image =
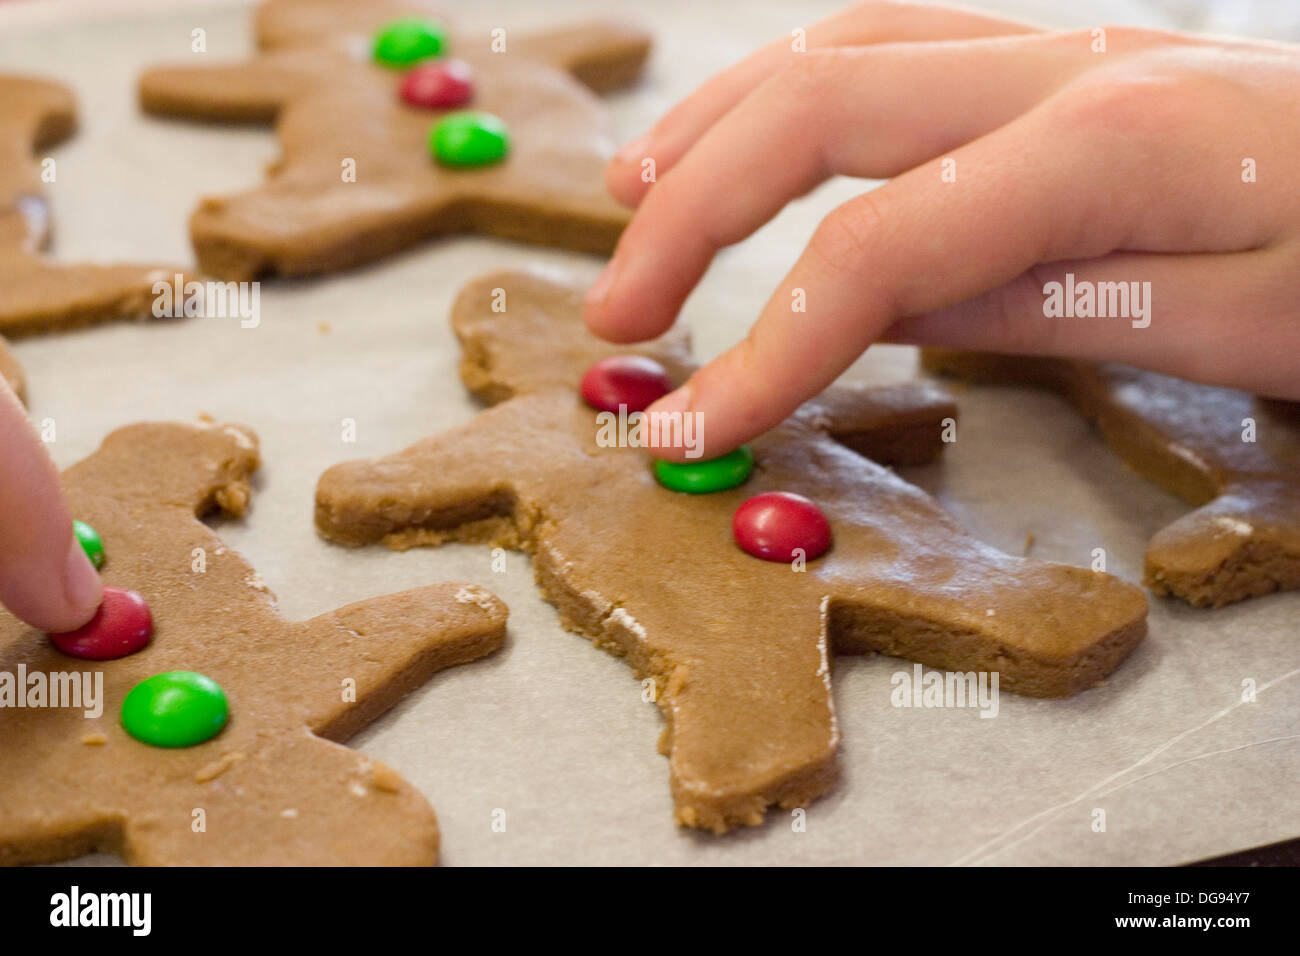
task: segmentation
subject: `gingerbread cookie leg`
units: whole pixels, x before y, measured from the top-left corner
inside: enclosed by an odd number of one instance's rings
[[[1158,593],[1177,596],[1194,605],[1214,607],[1275,591],[1300,588],[1300,405],[1261,400],[1238,391],[1200,385],[1115,364],[926,349],[922,360],[927,369],[975,381],[1026,384],[1058,391],[1101,432],[1108,444],[1139,474],[1200,508],[1154,535],[1146,550],[1145,583]]]
[[[966,535],[926,494],[829,436],[833,432],[880,444],[888,434],[903,437],[907,458],[935,447],[914,429],[940,430],[951,403],[930,388],[836,390],[752,443],[753,471],[702,463],[713,492],[684,495],[661,485],[643,455],[611,438],[615,416],[586,406],[575,385],[589,363],[624,358],[626,351],[590,338],[580,320],[581,290],[526,274],[497,274],[478,280],[461,292],[452,321],[464,348],[463,377],[474,392],[499,403],[463,427],[382,459],[344,463],[328,470],[317,485],[318,530],[338,543],[406,546],[458,539],[522,548],[532,554],[539,585],[565,625],[625,659],[639,677],[652,679],[668,728],[664,739],[679,823],[718,831],[761,821],[766,806],[802,806],[831,785],[838,733],[831,696],[828,651],[882,651],[941,667],[998,671],[1003,689],[1041,696],[1067,696],[1094,684],[1111,671],[1145,634],[1146,600],[1140,591],[1105,574],[1004,555]],[[776,493],[804,495],[828,525],[834,543],[765,562],[738,546],[732,534],[742,505]],[[680,336],[640,346],[642,373],[658,362],[680,377],[691,364]]]
[[[473,585],[437,585],[364,601],[298,624],[280,619],[270,593],[250,566],[198,519],[209,511],[243,514],[250,496],[248,477],[259,461],[255,437],[240,426],[136,425],[113,432],[96,454],[72,467],[62,476],[72,512],[97,530],[103,542],[106,595],[127,587],[139,594],[152,613],[152,638],[133,652],[102,660],[73,656],[9,616],[0,614],[0,673],[42,675],[48,690],[69,684],[99,690],[70,706],[47,699],[42,707],[0,708],[0,758],[9,769],[0,782],[0,863],[49,861],[96,849],[116,850],[131,862],[154,864],[398,864],[434,862],[438,838],[435,817],[423,797],[392,770],[328,741],[346,739],[438,670],[488,654],[503,643],[505,610],[498,600]],[[176,718],[143,723],[126,696],[147,690],[152,680],[208,709],[219,699],[229,719],[195,729]],[[81,642],[103,639],[115,618],[108,617]],[[174,671],[201,674],[177,685]]]
[[[151,112],[202,119],[275,121],[284,152],[263,187],[237,196],[205,200],[190,221],[200,266],[225,278],[330,272],[385,256],[440,233],[477,232],[591,252],[609,252],[630,217],[603,189],[603,168],[615,149],[606,114],[596,96],[567,70],[600,87],[628,80],[639,71],[649,44],[643,33],[613,26],[581,27],[537,38],[518,37],[519,51],[492,52],[488,38],[458,39],[418,3],[350,5],[273,0],[258,11],[260,52],[240,76],[242,65],[161,68],[146,73],[140,84],[142,105]],[[425,42],[460,61],[452,67],[446,57],[425,56],[419,69],[442,70],[433,93],[407,87],[409,63],[375,62],[376,34],[396,18],[422,17]],[[457,99],[445,91],[452,82]]]
[[[397,593],[378,599],[355,603],[294,626],[286,642],[292,649],[284,661],[305,685],[300,698],[306,705],[300,718],[316,734],[337,742],[346,741],[439,671],[475,660],[499,649],[503,645],[505,612],[501,601],[477,585],[448,583]],[[355,682],[355,701],[340,691],[346,678]],[[364,655],[363,648],[369,641],[382,645],[382,654]]]
[[[51,234],[50,217],[40,177],[41,166],[34,154],[71,135],[75,128],[75,110],[71,93],[60,84],[0,74],[0,332],[10,337],[124,318],[146,318],[151,315],[155,283],[161,279],[171,280],[180,270],[168,267],[65,265],[49,262],[38,256]]]

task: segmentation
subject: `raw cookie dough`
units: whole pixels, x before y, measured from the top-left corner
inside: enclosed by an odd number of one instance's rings
[[[1147,545],[1144,582],[1158,594],[1178,596],[1193,605],[1215,607],[1280,590],[1300,588],[1300,404],[1264,400],[1236,390],[1205,386],[1117,364],[926,349],[922,361],[927,369],[978,382],[1027,384],[1056,390],[1101,431],[1108,444],[1139,474],[1198,508],[1157,533]]]
[[[126,265],[117,266],[67,265],[47,261],[39,255],[51,236],[50,214],[41,177],[42,165],[37,153],[69,137],[76,127],[75,104],[71,91],[57,83],[0,73],[0,332],[10,337],[53,329],[60,329],[125,318],[147,318],[152,314],[153,286],[160,279],[172,280],[181,270],[164,266]]]
[[[762,821],[767,806],[803,807],[833,786],[838,735],[830,685],[829,654],[876,651],[958,671],[998,671],[1004,689],[1037,696],[1067,696],[1091,686],[1111,672],[1146,633],[1144,592],[1103,573],[1005,555],[967,535],[928,495],[836,440],[843,435],[887,462],[894,439],[909,462],[935,456],[953,406],[945,394],[923,383],[889,388],[835,388],[751,444],[758,464],[747,484],[705,496],[674,493],[656,484],[644,452],[597,445],[597,416],[577,395],[577,383],[592,362],[616,352],[633,351],[661,361],[679,383],[693,364],[685,342],[679,335],[625,350],[594,339],[580,323],[581,289],[520,272],[479,278],[462,291],[453,309],[453,325],[464,349],[462,376],[470,389],[495,405],[469,424],[384,458],[340,464],[325,472],[317,487],[316,522],[325,537],[351,546],[381,542],[398,548],[453,539],[490,542],[531,551],[539,584],[565,625],[626,659],[640,678],[651,677],[667,725],[661,749],[668,755],[678,823],[717,831]],[[763,491],[796,491],[816,501],[831,522],[834,546],[803,571],[749,556],[732,543],[731,516],[740,502]]]
[[[249,430],[233,425],[138,424],[112,432],[97,452],[62,475],[72,513],[98,530],[105,548],[104,581],[140,592],[152,610],[155,632],[147,647],[127,657],[101,662],[65,656],[48,639],[0,610],[0,683],[6,675],[103,672],[102,717],[86,718],[83,707],[0,707],[0,864],[54,861],[97,850],[115,851],[131,863],[151,865],[430,864],[439,847],[436,818],[424,797],[391,769],[331,741],[346,740],[439,670],[483,656],[502,645],[506,612],[501,602],[474,585],[441,584],[362,601],[299,623],[280,619],[272,596],[252,568],[199,519],[211,511],[240,516],[250,500],[249,474],[258,466],[257,442]],[[207,742],[180,750],[153,747],[129,737],[118,721],[123,698],[141,679],[170,670],[198,671],[216,681],[229,697],[230,719],[224,730]],[[354,702],[346,702],[347,681],[355,681]]]
[[[236,196],[204,200],[191,219],[192,240],[202,270],[229,279],[327,272],[386,256],[439,233],[471,231],[603,254],[611,250],[630,215],[605,192],[602,171],[614,148],[604,108],[594,94],[628,82],[638,76],[650,45],[646,33],[618,24],[592,24],[535,35],[506,32],[506,52],[490,52],[490,34],[452,36],[449,56],[469,62],[477,91],[468,108],[496,113],[509,127],[511,148],[504,162],[475,169],[445,169],[433,161],[426,145],[432,125],[446,112],[408,107],[397,95],[403,72],[370,61],[371,35],[382,25],[399,17],[443,18],[418,0],[357,3],[353,0],[271,0],[256,11],[256,38],[262,52],[247,62],[220,66],[190,65],[150,70],[140,81],[141,103],[152,114],[221,121],[275,123],[284,152],[263,186]],[[343,182],[343,163],[355,162],[355,182]]]

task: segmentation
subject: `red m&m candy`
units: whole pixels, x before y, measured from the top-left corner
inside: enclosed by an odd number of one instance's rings
[[[472,75],[469,65],[459,60],[450,59],[425,63],[409,71],[402,80],[400,87],[400,96],[406,103],[420,108],[437,109],[453,108],[464,105],[473,97]]]
[[[789,562],[795,559],[795,549],[802,550],[804,559],[811,560],[828,551],[832,538],[829,522],[816,504],[804,496],[787,492],[768,492],[753,496],[739,506],[733,515],[733,533],[736,543],[749,554],[770,561]]]
[[[672,384],[665,369],[657,362],[647,357],[632,355],[614,355],[601,360],[592,365],[583,376],[580,388],[582,396],[589,405],[601,411],[618,412],[620,405],[626,406],[628,412],[641,411],[672,390]]]
[[[137,592],[105,585],[102,594],[102,603],[90,621],[77,630],[48,635],[53,644],[65,654],[91,660],[106,660],[120,658],[140,650],[148,644],[152,633],[152,616],[148,605]]]

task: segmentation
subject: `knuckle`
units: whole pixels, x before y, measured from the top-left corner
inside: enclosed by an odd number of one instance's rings
[[[997,307],[990,319],[993,337],[999,348],[1015,354],[1038,353],[1050,355],[1056,354],[1062,328],[1060,321],[1046,317],[1042,311],[1047,283],[1060,280],[1060,270],[1039,263],[1000,290],[997,299]]]
[[[1177,40],[1179,36],[1171,32],[1124,24],[1108,23],[1098,26],[1081,28],[1062,32],[1057,35],[1061,41],[1072,49],[1081,47],[1086,50],[1094,49],[1097,39],[1104,37],[1105,45],[1104,53],[1123,53],[1136,52],[1166,45]]]
[[[808,251],[823,264],[838,273],[858,274],[870,260],[873,249],[877,249],[886,231],[888,214],[884,203],[873,191],[858,197],[840,206],[825,217],[814,232],[808,244]]]
[[[806,52],[791,57],[777,73],[767,81],[768,89],[783,100],[793,103],[808,103],[815,104],[822,101],[826,90],[840,84],[845,56],[843,50],[831,49],[811,49]]]
[[[1162,71],[1127,69],[1099,77],[1089,77],[1066,88],[1059,97],[1052,116],[1063,132],[1091,134],[1110,132],[1125,135],[1150,132],[1171,122],[1193,121],[1197,111],[1197,97],[1193,86],[1182,76]]]

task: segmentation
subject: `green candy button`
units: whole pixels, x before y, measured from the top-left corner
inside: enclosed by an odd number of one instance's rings
[[[105,556],[102,542],[97,532],[88,524],[79,520],[73,520],[75,534],[87,556],[96,569],[102,568],[105,560]]]
[[[490,113],[478,111],[459,111],[447,115],[434,125],[430,133],[429,148],[432,155],[442,165],[454,167],[471,167],[487,165],[502,161],[509,149],[508,128],[500,118]]]
[[[373,54],[375,61],[389,67],[404,68],[423,60],[440,55],[446,46],[446,33],[438,24],[423,19],[401,19],[388,22],[375,36]]]
[[[670,490],[692,494],[705,494],[734,488],[745,482],[751,474],[754,466],[754,456],[748,446],[743,445],[728,454],[709,460],[681,463],[673,463],[657,459],[654,464],[655,475],[659,483]]]
[[[204,675],[187,671],[173,671],[158,674],[141,681],[127,695],[122,704],[121,723],[129,734],[142,742],[160,747],[173,748],[193,746],[214,737],[225,725],[229,716],[226,695],[219,685]]]

